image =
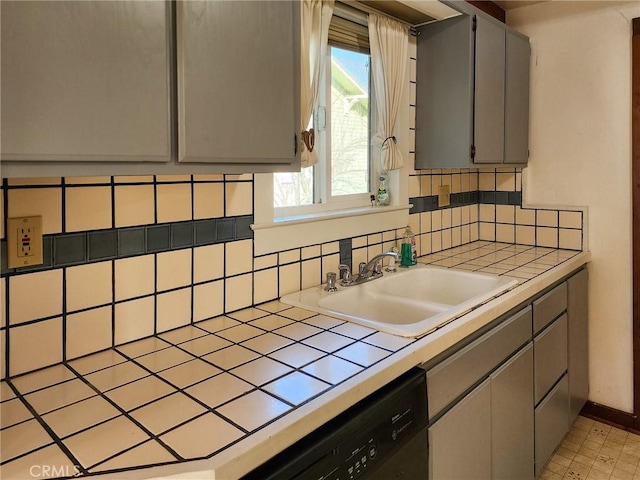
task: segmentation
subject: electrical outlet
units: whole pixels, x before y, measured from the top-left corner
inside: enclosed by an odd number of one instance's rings
[[[440,185],[438,191],[438,206],[440,207],[449,206],[450,204],[450,186],[448,185]]]
[[[43,264],[42,216],[33,216],[31,217],[9,218],[7,226],[8,256],[8,268],[17,268]]]

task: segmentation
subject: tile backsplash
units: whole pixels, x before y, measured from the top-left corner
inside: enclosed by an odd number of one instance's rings
[[[4,299],[0,318],[1,377],[13,376],[271,300],[297,290],[321,284],[328,271],[336,271],[340,261],[355,265],[393,247],[404,232],[384,229],[367,235],[258,256],[254,255],[252,230],[254,181],[251,175],[63,178],[5,180],[2,187],[2,277],[0,281],[0,298]],[[581,250],[583,212],[521,208],[521,173],[519,169],[479,170],[421,170],[410,174],[410,224],[417,237],[419,255],[428,254],[481,239]],[[9,270],[6,260],[5,218],[26,215],[43,215],[45,265]],[[438,209],[436,192],[439,185],[451,185],[451,206]]]

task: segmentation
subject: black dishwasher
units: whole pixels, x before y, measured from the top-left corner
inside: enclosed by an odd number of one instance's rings
[[[394,479],[423,480],[428,479],[427,412],[426,379],[424,370],[415,368],[383,387],[322,426],[245,476],[241,480],[390,480]]]

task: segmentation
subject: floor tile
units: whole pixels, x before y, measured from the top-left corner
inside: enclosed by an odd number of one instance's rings
[[[356,339],[360,339],[372,334],[376,332],[376,330],[366,327],[352,323],[347,322],[336,327],[330,330],[333,332],[349,337]]]
[[[334,355],[365,367],[370,366],[386,357],[390,355],[389,351],[370,345],[358,342],[348,346],[334,353]]]
[[[51,386],[76,378],[76,376],[73,372],[63,365],[57,365],[35,372],[11,379],[13,385],[17,388],[20,393],[25,394],[33,391]]]
[[[173,449],[181,456],[185,459],[199,458],[208,456],[232,442],[243,436],[243,432],[213,413],[209,413],[183,425],[161,436],[160,439]],[[198,442],[193,440],[198,438]]]
[[[405,338],[381,332],[377,332],[363,340],[367,343],[392,351],[397,351],[415,341],[415,339],[409,338]]]
[[[281,363],[266,357],[262,357],[233,369],[229,372],[254,385],[258,386],[263,385],[283,375],[291,370],[291,368]]]
[[[34,474],[41,478],[47,478],[43,474],[42,466],[55,466],[57,475],[69,476],[73,476],[77,471],[74,464],[58,446],[54,444],[40,449],[33,453],[4,465],[0,466],[0,477],[4,480],[22,480],[36,478]]]
[[[131,362],[121,364],[101,370],[85,376],[85,379],[102,392],[104,392],[141,378],[150,375],[147,371]]]
[[[203,356],[221,349],[232,344],[231,342],[212,334],[206,334],[208,335],[180,344],[179,347],[197,356]]]
[[[302,343],[326,352],[330,353],[340,349],[354,342],[353,339],[330,332],[323,332],[319,334],[308,338],[302,341]]]
[[[277,330],[276,329],[293,323],[293,320],[289,319],[276,315],[268,315],[268,316],[249,322],[249,324],[263,329],[269,331]]]
[[[205,330],[209,332],[214,333],[235,326],[242,324],[238,321],[225,316],[221,316],[216,318],[199,322],[193,325],[197,327]]]
[[[322,392],[330,388],[330,385],[300,372],[293,372],[263,387],[263,389],[295,405],[297,405]]]
[[[178,344],[201,337],[208,333],[196,327],[190,325],[183,327],[174,330],[159,334],[159,337],[174,344]]]
[[[230,369],[259,357],[260,355],[257,353],[238,345],[234,345],[205,356],[202,358],[225,370],[229,370]]]
[[[292,343],[292,340],[269,332],[246,341],[241,344],[243,346],[251,349],[265,355]]]
[[[211,408],[213,408],[236,397],[254,389],[254,386],[227,373],[226,372],[188,388],[185,391],[199,400]]]
[[[65,440],[65,444],[86,469],[97,463],[106,459],[149,438],[147,434],[130,420],[124,417],[119,417],[78,434],[72,436]]]
[[[129,411],[137,407],[165,396],[175,391],[175,389],[164,382],[154,377],[146,377],[110,391],[104,394],[126,411]]]
[[[40,424],[34,419],[5,429],[0,436],[0,463],[40,447],[53,443],[53,440]]]
[[[250,431],[260,427],[292,408],[288,405],[260,391],[254,391],[235,400],[217,409],[223,415],[242,427]]]
[[[166,369],[194,359],[193,356],[176,347],[171,347],[136,358],[136,361],[151,371],[156,373]]]
[[[290,338],[294,340],[299,341],[321,332],[322,330],[318,328],[308,324],[300,322],[296,322],[275,330],[275,333]]]
[[[66,406],[89,397],[97,395],[95,391],[79,379],[73,380],[26,395],[25,398],[32,407],[40,414],[44,414],[58,408]]]
[[[217,332],[218,335],[224,338],[233,342],[239,343],[262,334],[265,332],[260,329],[247,324],[241,324],[222,331]]]
[[[151,337],[126,344],[117,346],[117,350],[132,358],[135,358],[156,351],[171,347],[171,344],[157,337]]]
[[[220,373],[220,369],[209,364],[199,359],[195,359],[172,368],[160,372],[159,376],[160,376],[177,387],[182,389],[208,378],[210,378]]]
[[[346,322],[334,318],[322,315],[315,315],[315,316],[305,319],[304,322],[305,323],[315,326],[319,328],[328,329],[335,327]]]
[[[150,440],[96,466],[89,471],[92,472],[98,472],[131,467],[135,467],[147,465],[155,465],[177,460],[168,450],[155,440]]]
[[[182,393],[178,392],[141,408],[135,410],[130,413],[132,417],[137,420],[148,429],[155,434],[159,434],[177,425],[193,418],[207,411],[203,406],[188,397]]]
[[[55,411],[43,416],[43,419],[59,437],[63,438],[104,421],[116,417],[122,413],[101,396],[96,396]]]
[[[296,368],[299,368],[320,358],[326,355],[326,353],[303,344],[296,343],[294,344],[272,353],[269,356]]]
[[[4,402],[0,404],[0,427],[3,429],[22,422],[32,418],[32,414],[24,405],[20,399],[16,398]]]
[[[127,361],[127,359],[114,350],[106,350],[108,351],[101,352],[69,362],[70,366],[81,374],[88,374],[104,368],[116,365]]]
[[[308,365],[301,370],[328,383],[335,385],[348,378],[354,375],[363,369],[359,366],[333,356],[327,356]]]

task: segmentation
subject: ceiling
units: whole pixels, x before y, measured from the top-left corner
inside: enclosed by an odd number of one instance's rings
[[[494,3],[498,5],[505,10],[511,10],[517,8],[545,2],[550,1],[551,0],[494,0]]]

